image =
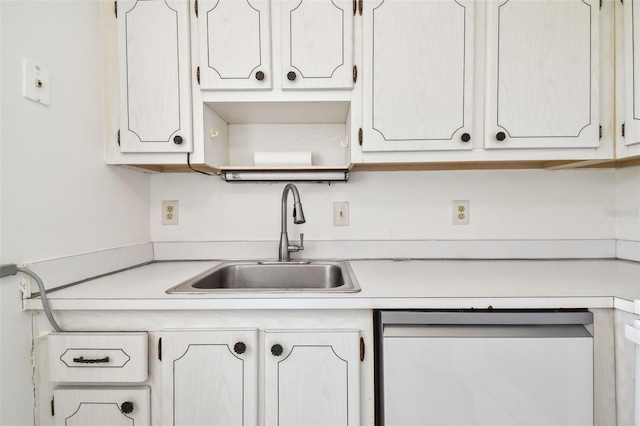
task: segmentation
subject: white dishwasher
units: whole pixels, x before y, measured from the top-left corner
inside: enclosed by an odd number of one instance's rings
[[[557,311],[469,311],[376,311],[376,426],[476,425],[496,426],[501,425],[562,425],[593,425],[593,315],[585,310]]]

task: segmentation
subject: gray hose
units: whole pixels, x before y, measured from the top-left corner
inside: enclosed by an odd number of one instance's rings
[[[44,311],[50,323],[56,332],[62,332],[63,330],[54,319],[50,309],[44,285],[40,277],[35,273],[31,271],[21,268],[17,268],[17,271],[27,274],[35,280],[39,288],[40,294],[41,299]]]

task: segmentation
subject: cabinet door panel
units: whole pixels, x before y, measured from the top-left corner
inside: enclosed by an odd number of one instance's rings
[[[373,3],[370,10],[365,9],[364,33],[365,53],[364,127],[366,131],[363,146],[363,151],[392,151],[472,149],[472,144],[461,140],[462,133],[470,133],[472,122],[473,92],[473,61],[474,5],[473,1],[437,0],[416,1],[406,0],[384,0]]]
[[[202,89],[272,89],[270,26],[270,5],[268,0],[200,0],[198,19],[200,44],[201,84]]]
[[[640,0],[628,0],[623,3],[624,48],[625,86],[624,112],[625,136],[623,139],[625,145],[634,145],[640,143]]]
[[[164,425],[205,425],[209,426],[252,425],[257,424],[258,347],[257,330],[208,330],[206,331],[186,331],[164,332],[162,345],[163,353],[163,395]],[[244,351],[236,352],[238,343],[244,344]]]
[[[597,1],[551,0],[504,0],[487,2],[487,75],[485,148],[564,148],[597,147],[599,143],[598,61],[599,55],[599,5]]]
[[[56,388],[54,392],[55,414],[55,424],[61,426],[127,426],[132,425],[150,426],[150,389],[147,385],[143,387],[121,387],[99,388],[84,387],[72,388]],[[132,411],[127,413],[123,412],[122,405],[125,401],[131,403]]]
[[[346,0],[299,0],[297,1],[283,1],[281,8],[282,18],[282,89],[344,88],[349,90],[353,85],[353,2]],[[295,79],[291,79],[290,73],[295,73]]]
[[[189,51],[188,1],[184,0],[118,0],[120,74],[120,148],[122,152],[192,152],[191,97]]]
[[[307,332],[274,332],[266,331],[265,338],[265,424],[272,425],[291,426],[314,425],[320,426],[341,425],[359,425],[359,331]],[[279,355],[274,355],[272,349],[274,345],[280,345],[283,352]]]

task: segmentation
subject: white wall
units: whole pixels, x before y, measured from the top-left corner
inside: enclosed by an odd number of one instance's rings
[[[620,240],[640,241],[640,166],[625,168],[616,171],[616,208],[615,212],[616,218],[616,238]]]
[[[103,110],[100,13],[100,1],[19,1],[1,0],[1,60],[2,65],[0,203],[1,224],[0,263],[21,263],[129,245],[149,241],[149,176],[141,173],[104,165],[103,142]],[[2,280],[0,287],[1,301],[0,309],[2,357],[0,361],[0,425],[33,424],[30,352],[30,315],[22,312],[16,276]],[[51,73],[51,105],[47,107],[21,97],[23,57],[44,65]]]
[[[347,184],[298,184],[307,221],[304,225],[292,226],[289,218],[290,234],[304,232],[306,240],[351,240],[516,239],[614,239],[616,232],[616,217],[606,212],[616,208],[615,170],[595,170],[565,171],[526,170],[514,171],[436,171],[414,172],[355,172]],[[281,195],[284,184],[234,184],[222,182],[219,178],[196,175],[163,174],[151,176],[151,236],[153,241],[240,241],[279,240]],[[451,201],[457,199],[470,200],[470,226],[452,226]],[[161,200],[179,200],[179,226],[161,226]],[[348,201],[350,208],[350,227],[336,227],[332,226],[332,204],[336,201]]]

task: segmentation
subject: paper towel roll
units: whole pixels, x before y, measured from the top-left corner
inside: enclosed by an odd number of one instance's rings
[[[312,166],[312,151],[256,151],[254,154],[254,166]]]

